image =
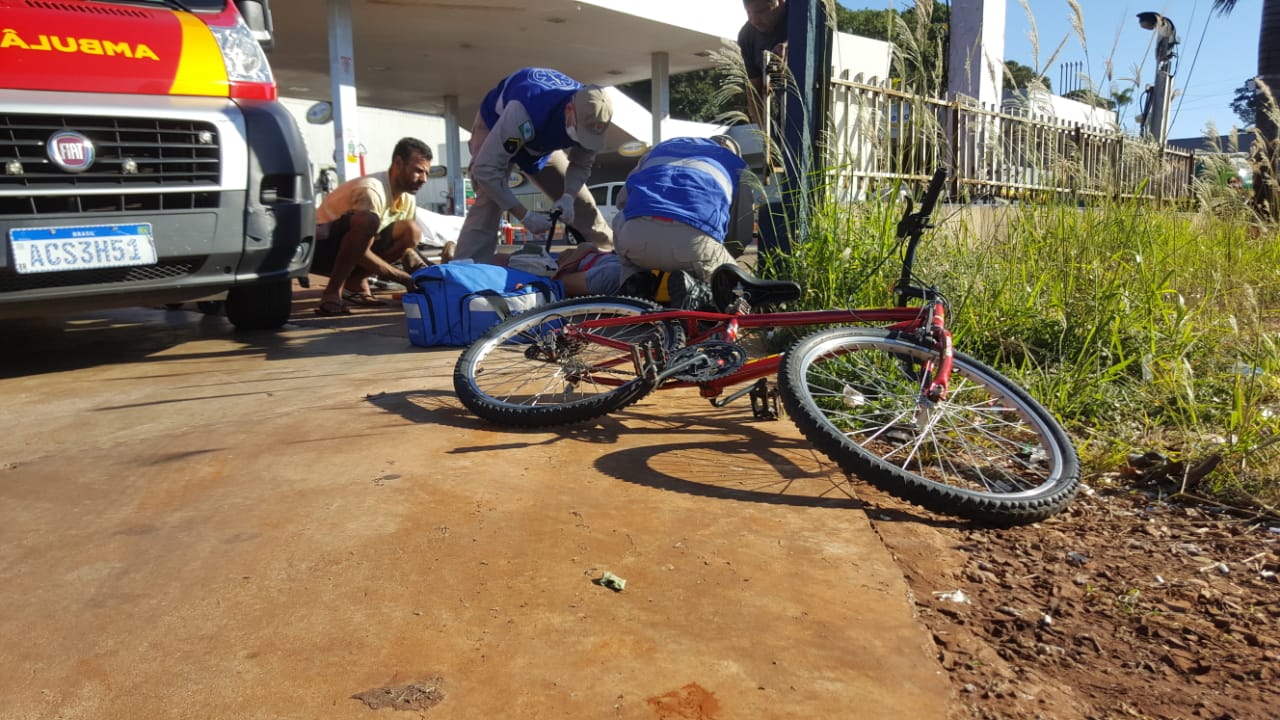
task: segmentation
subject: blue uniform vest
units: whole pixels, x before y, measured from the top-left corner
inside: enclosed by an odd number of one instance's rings
[[[531,117],[531,128],[521,128],[520,148],[512,158],[522,170],[531,173],[539,172],[546,164],[548,155],[555,150],[566,149],[574,145],[565,130],[565,109],[582,84],[557,71],[543,68],[524,68],[510,75],[486,95],[480,107],[481,117],[489,128],[493,128],[508,103],[519,100]]]
[[[730,219],[730,208],[738,190],[741,172],[747,164],[735,154],[710,140],[698,138],[675,138],[660,143],[651,149],[641,166],[630,175],[626,183],[627,198],[623,213],[626,219],[649,216],[675,220],[696,228],[720,242],[725,240]]]

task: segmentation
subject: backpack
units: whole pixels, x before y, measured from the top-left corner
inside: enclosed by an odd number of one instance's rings
[[[468,263],[449,263],[422,268],[412,275],[418,290],[403,293],[402,299],[410,342],[420,347],[468,345],[491,327],[507,317],[563,298],[563,286],[559,282],[515,269],[495,265]]]

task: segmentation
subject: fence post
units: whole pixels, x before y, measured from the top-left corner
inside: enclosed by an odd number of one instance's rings
[[[960,200],[960,194],[962,189],[961,176],[963,172],[960,162],[960,106],[958,101],[954,101],[948,105],[951,120],[948,124],[950,128],[951,166],[950,178],[948,182],[951,197],[956,200]]]

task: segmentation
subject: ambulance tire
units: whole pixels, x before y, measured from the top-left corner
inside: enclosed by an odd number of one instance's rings
[[[235,286],[228,291],[225,307],[227,317],[238,331],[273,330],[282,327],[290,317],[292,297],[292,285],[289,278],[257,284]]]

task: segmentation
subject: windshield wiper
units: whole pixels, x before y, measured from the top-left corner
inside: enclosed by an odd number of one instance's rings
[[[170,8],[190,13],[195,12],[191,6],[184,0],[107,0],[110,2],[115,2],[119,4],[148,5],[163,5]]]

